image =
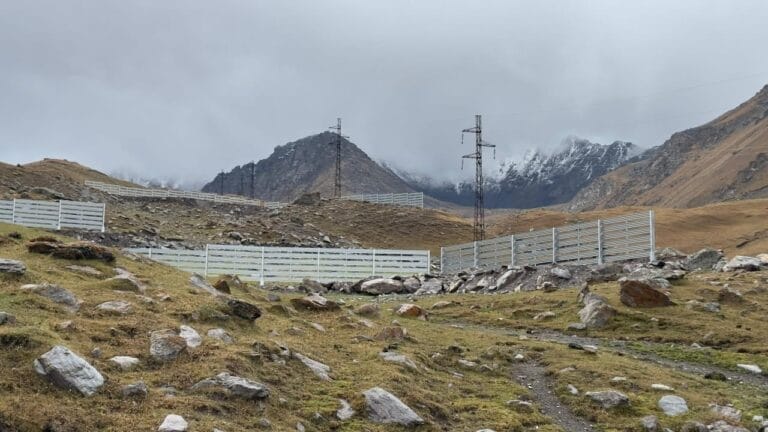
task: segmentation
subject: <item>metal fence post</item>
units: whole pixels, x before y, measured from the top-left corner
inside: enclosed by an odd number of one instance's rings
[[[102,233],[105,232],[106,216],[106,205],[104,202],[102,205],[102,226],[101,231]]]
[[[58,202],[59,203],[58,214],[57,226],[57,230],[61,230],[62,209],[62,203],[60,199]]]
[[[557,253],[559,245],[558,244],[558,230],[555,226],[552,229],[552,261],[554,265],[555,263],[556,265],[558,256]]]
[[[603,229],[602,220],[598,219],[597,224],[597,243],[598,245],[597,260],[598,265],[603,264]]]
[[[149,247],[148,256],[149,259],[152,259],[152,247]]]
[[[510,239],[511,245],[510,243],[511,253],[511,266],[515,266],[516,264],[516,252],[515,254],[516,245],[515,236],[511,235]]]
[[[431,250],[427,250],[427,263],[426,270],[425,274],[431,274]]]
[[[372,272],[371,276],[376,276],[376,251],[374,248],[372,251]]]
[[[655,247],[656,249],[655,240],[655,216],[653,210],[649,210],[649,230],[650,248],[650,252],[649,256],[651,261],[655,261]]]
[[[265,249],[262,245],[261,250],[261,255],[260,276],[260,286],[264,286],[265,284],[264,271],[264,261]]]
[[[16,212],[16,200],[14,197],[13,201],[12,214],[12,223],[15,224],[16,224],[15,214]]]
[[[478,266],[479,261],[478,258],[478,246],[477,241],[474,241],[473,244],[473,265],[476,269]]]
[[[318,282],[320,278],[320,263],[321,257],[320,250],[318,250],[317,253],[317,278]]]
[[[209,250],[209,246],[210,245],[206,244],[205,251],[204,271],[204,276],[207,277],[208,275],[208,260]]]

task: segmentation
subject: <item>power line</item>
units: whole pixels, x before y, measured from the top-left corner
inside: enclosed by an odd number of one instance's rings
[[[463,168],[463,159],[475,159],[476,163],[475,190],[474,236],[475,241],[483,240],[485,236],[485,231],[484,214],[485,210],[484,203],[484,186],[482,162],[482,153],[483,147],[487,147],[494,148],[494,159],[495,157],[495,145],[487,143],[482,140],[482,124],[481,115],[475,115],[475,127],[462,130],[461,140],[463,145],[464,137],[464,133],[475,133],[475,152],[467,155],[462,156],[462,170]]]

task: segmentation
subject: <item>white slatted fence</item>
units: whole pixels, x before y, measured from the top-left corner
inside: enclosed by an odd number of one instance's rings
[[[103,232],[105,228],[105,204],[101,203],[70,201],[63,200],[59,201],[50,201],[19,199],[8,201],[0,200],[0,222],[4,222],[33,227],[51,229],[61,229],[66,228],[88,230],[99,230]]]
[[[228,274],[237,275],[246,280],[257,280],[261,282],[298,282],[306,278],[323,282],[340,281],[355,281],[371,276],[407,275],[428,273],[430,264],[430,251],[412,250],[349,249],[244,246],[238,245],[207,245],[204,250],[185,250],[146,248],[132,248],[127,250],[186,271],[199,273],[209,276]]]
[[[654,259],[655,242],[654,213],[649,211],[589,222],[542,230],[528,232],[497,238],[451,246],[441,248],[441,268],[443,273],[456,272],[474,267],[499,267],[503,265],[536,265],[550,263],[593,264],[644,258]]]
[[[424,194],[420,192],[418,193],[399,193],[377,194],[363,194],[344,196],[341,198],[345,200],[361,201],[379,204],[385,204],[407,206],[412,206],[422,208],[424,207]]]

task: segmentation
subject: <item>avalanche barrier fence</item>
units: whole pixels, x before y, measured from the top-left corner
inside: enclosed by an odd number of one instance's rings
[[[73,229],[105,231],[105,204],[101,203],[70,201],[63,200],[59,201],[52,201],[16,199],[12,200],[0,200],[0,222],[4,222],[32,227],[52,229]]]
[[[653,261],[655,248],[654,212],[651,210],[617,217],[547,229],[527,232],[513,235],[441,248],[441,273],[453,273],[472,268],[524,265],[537,265],[551,263],[586,264],[601,264],[609,262],[646,258]]]
[[[195,272],[207,276],[230,274],[238,276],[245,280],[256,280],[262,282],[299,282],[306,278],[312,279],[322,282],[345,281],[355,281],[372,276],[410,275],[428,273],[430,266],[430,252],[425,250],[340,249],[328,248],[272,247],[209,244],[202,250],[185,250],[158,248],[131,248],[126,250],[189,272]]]

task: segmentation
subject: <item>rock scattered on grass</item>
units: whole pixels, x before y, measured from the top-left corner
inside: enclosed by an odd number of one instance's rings
[[[673,304],[667,294],[658,289],[652,279],[645,278],[635,279],[623,278],[619,280],[620,290],[620,300],[625,306],[636,308],[650,308],[668,306]]]
[[[227,301],[227,306],[230,312],[234,315],[240,318],[247,320],[252,321],[259,318],[262,314],[261,310],[256,306],[247,302],[237,299],[232,298]]]
[[[213,377],[208,378],[201,381],[192,386],[193,391],[213,389],[218,389],[226,391],[231,396],[251,400],[264,399],[269,397],[270,393],[268,387],[261,383],[245,378],[233,375],[227,372],[223,372]]]
[[[148,397],[148,388],[143,381],[138,381],[138,382],[121,387],[121,394],[124,398],[128,399],[133,398],[137,398],[142,399]]]
[[[399,364],[413,370],[418,370],[418,367],[415,362],[414,362],[404,355],[389,351],[381,352],[379,354],[380,358],[385,361]]]
[[[179,337],[185,340],[186,344],[188,348],[195,348],[199,347],[202,343],[202,338],[197,331],[193,328],[184,324],[179,327]]]
[[[188,428],[188,424],[186,420],[182,417],[178,415],[174,414],[168,414],[165,418],[159,427],[157,432],[185,432]]]
[[[586,397],[602,408],[607,410],[622,407],[630,407],[630,400],[626,395],[620,392],[612,390],[607,391],[589,392],[585,393]]]
[[[336,412],[336,416],[339,420],[344,421],[351,419],[356,413],[356,412],[347,401],[343,399],[338,399],[341,406]]]
[[[396,424],[408,427],[414,427],[425,423],[425,421],[409,407],[396,397],[380,387],[374,387],[363,392],[367,409],[368,419],[374,423],[389,424]]]
[[[756,374],[762,374],[762,370],[759,366],[752,364],[737,364],[737,368],[738,367],[749,372]]]
[[[399,316],[411,318],[416,318],[424,320],[428,319],[427,318],[427,313],[424,309],[417,305],[409,303],[404,303],[397,307],[395,313]]]
[[[15,276],[19,276],[24,275],[27,269],[26,266],[23,262],[17,260],[5,259],[0,259],[0,274],[6,274]]]
[[[102,312],[119,315],[123,315],[127,314],[131,312],[132,308],[131,304],[125,301],[118,300],[116,301],[110,301],[102,303],[96,306],[96,309]]]
[[[109,361],[118,366],[121,370],[125,371],[129,371],[135,369],[140,364],[140,360],[138,358],[127,356],[115,356],[111,358],[110,357]]]
[[[11,324],[15,324],[16,322],[16,317],[13,315],[6,312],[0,311],[0,325]]]
[[[79,392],[85,396],[90,396],[96,393],[104,383],[104,377],[91,364],[64,346],[54,346],[51,350],[38,357],[34,362],[34,369],[40,375],[46,378],[54,384],[62,388]]]
[[[21,286],[20,289],[24,291],[28,291],[47,298],[55,303],[63,305],[69,312],[77,312],[79,309],[82,302],[78,300],[74,294],[70,291],[57,285],[44,283],[45,284],[29,284]]]
[[[176,334],[175,330],[167,329],[150,332],[150,354],[156,361],[166,362],[174,360],[187,348],[187,344],[186,340]]]
[[[321,379],[326,381],[330,381],[332,379],[329,375],[331,368],[328,366],[318,361],[312,359],[299,353],[293,352],[293,357],[299,360],[313,372],[317,376]]]
[[[676,416],[684,414],[688,412],[689,408],[688,408],[686,400],[678,396],[674,395],[665,395],[659,399],[658,403],[658,407],[663,411],[665,415],[670,416]]]
[[[233,337],[225,330],[221,328],[215,328],[208,330],[207,335],[208,337],[219,340],[227,344],[230,344],[234,342]]]
[[[339,304],[316,293],[302,298],[295,298],[290,300],[291,304],[297,309],[302,310],[325,311],[339,310]]]

